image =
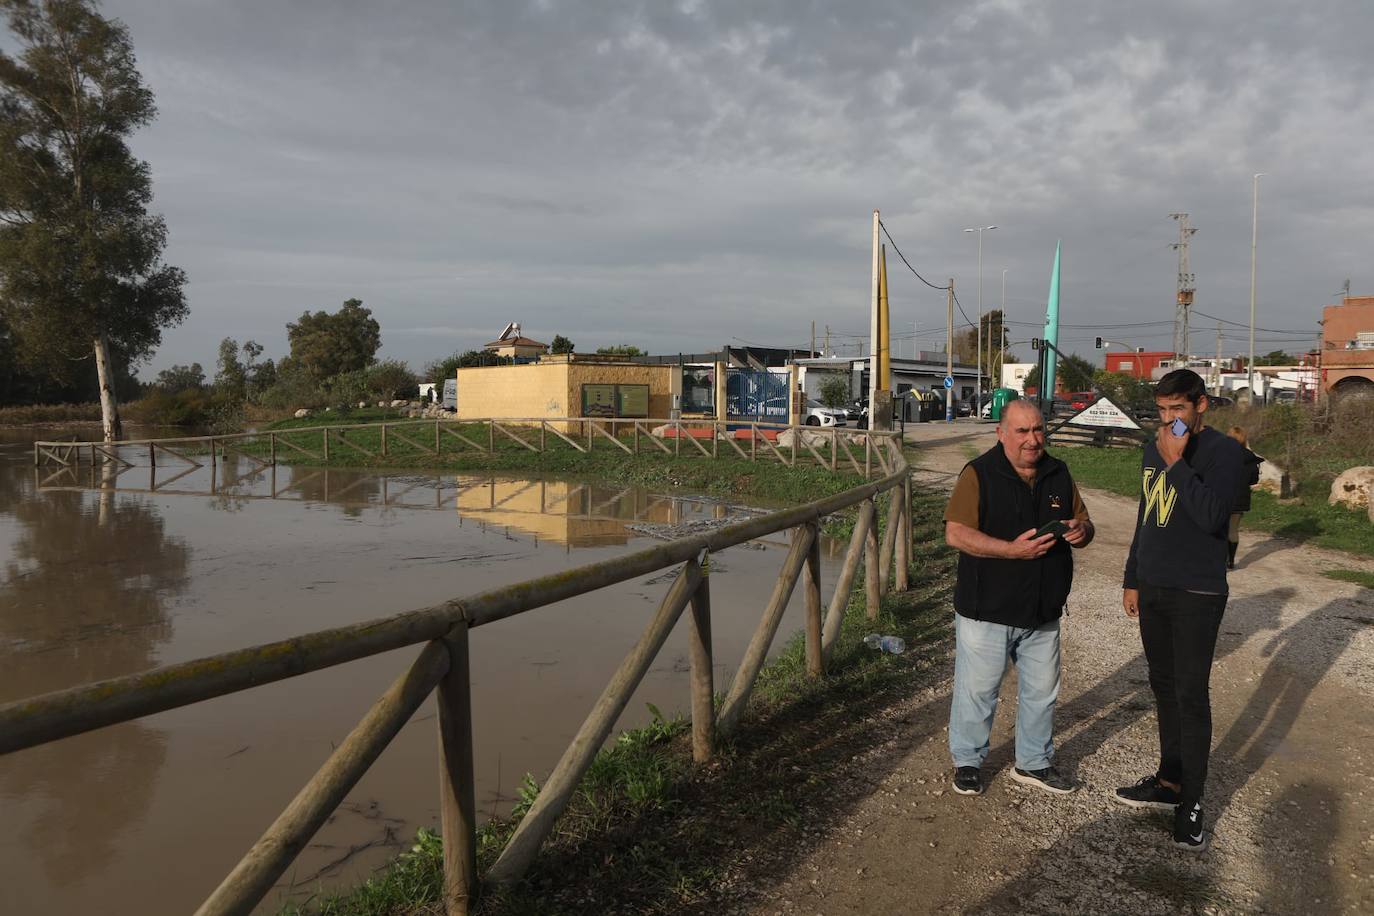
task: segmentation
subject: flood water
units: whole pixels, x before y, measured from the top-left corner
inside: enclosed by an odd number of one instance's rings
[[[731,517],[754,511],[716,501],[559,479],[525,480],[472,474],[374,473],[256,466],[233,460],[176,477],[186,465],[129,468],[114,478],[85,466],[70,474],[34,467],[29,442],[52,432],[0,430],[0,702],[428,605],[642,548],[652,542],[628,526]],[[0,913],[189,913],[215,887],[416,653],[413,647],[0,757]],[[646,626],[673,577],[666,571],[474,630],[471,643],[477,800],[483,814],[506,811],[524,773],[546,776],[623,657]],[[287,896],[355,884],[405,847],[419,827],[438,827],[435,710],[430,698],[295,863],[261,911],[273,913]],[[712,557],[712,602],[717,691],[725,690],[770,592],[788,545],[778,536]],[[645,723],[648,702],[668,713],[689,708],[685,619],[655,662],[617,728]],[[802,596],[796,592],[774,649],[802,625]],[[822,551],[825,594],[833,587],[841,545],[827,543]]]

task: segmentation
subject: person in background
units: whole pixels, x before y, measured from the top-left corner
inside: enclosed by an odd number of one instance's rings
[[[1248,437],[1243,427],[1233,425],[1227,433],[1230,437],[1240,443],[1244,450],[1244,460],[1242,480],[1238,487],[1229,522],[1228,533],[1228,570],[1235,570],[1235,559],[1238,548],[1240,526],[1242,515],[1251,509],[1251,488],[1259,482],[1259,468],[1264,459],[1257,455],[1248,448]]]

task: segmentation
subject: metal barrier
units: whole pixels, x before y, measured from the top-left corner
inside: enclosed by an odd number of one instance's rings
[[[438,698],[441,827],[444,844],[444,903],[449,914],[467,914],[478,889],[469,646],[471,629],[678,564],[681,569],[648,627],[621,663],[485,878],[492,883],[513,883],[525,873],[680,616],[690,607],[690,680],[693,758],[700,763],[712,758],[717,737],[737,727],[797,582],[804,582],[806,668],[811,677],[821,678],[839,632],[860,562],[865,564],[866,614],[876,619],[880,598],[895,570],[895,588],[906,589],[911,542],[910,477],[897,433],[833,431],[863,441],[867,464],[876,458],[884,476],[833,496],[611,559],[420,609],[67,689],[0,706],[0,755],[410,645],[424,644],[416,660],[402,673],[199,909],[201,915],[250,913],[432,690]],[[702,570],[708,554],[791,528],[791,546],[740,666],[718,711],[714,702],[709,580]],[[84,452],[118,463],[120,447],[143,446],[191,461],[191,444],[245,453],[239,436],[120,443],[118,448],[92,443],[40,443],[34,451],[68,467]],[[828,607],[822,608],[818,525],[824,516],[859,506],[856,525]],[[821,465],[836,468],[840,438],[824,430],[832,447],[828,458],[809,441],[802,443]],[[498,431],[533,447],[510,430],[519,421],[489,420],[489,449]],[[888,524],[880,537],[876,498],[889,492]],[[542,441],[549,422],[587,423],[588,450],[596,435],[593,425],[612,421],[539,421]],[[701,456],[716,455],[725,423],[715,425],[712,450],[695,443]],[[792,436],[791,461],[770,442],[778,461],[796,463],[798,435]],[[855,469],[864,472],[846,443],[844,447]],[[323,432],[326,449],[334,427]]]

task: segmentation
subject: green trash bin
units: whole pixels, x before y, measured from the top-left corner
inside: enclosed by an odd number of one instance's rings
[[[990,412],[991,414],[991,419],[1000,421],[1002,412],[1006,405],[1018,397],[1018,393],[1013,389],[1002,387],[993,390]]]

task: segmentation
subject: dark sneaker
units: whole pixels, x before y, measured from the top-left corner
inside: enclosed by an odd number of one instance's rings
[[[1141,778],[1135,785],[1117,788],[1112,797],[1121,804],[1135,808],[1151,808],[1172,810],[1176,808],[1180,800],[1178,792],[1163,785],[1155,774]]]
[[[1077,786],[1055,768],[1051,766],[1043,769],[1031,771],[1015,768],[1012,773],[1012,777],[1015,781],[1041,789],[1054,794],[1069,794],[1076,791]]]
[[[956,767],[953,783],[953,788],[956,793],[967,795],[981,795],[984,789],[979,768],[971,766]]]
[[[1203,812],[1199,802],[1188,805],[1180,804],[1175,810],[1173,841],[1177,847],[1194,852],[1201,852],[1209,845],[1203,827]]]

